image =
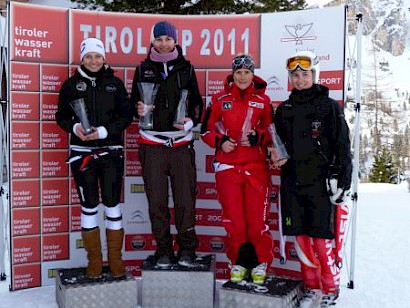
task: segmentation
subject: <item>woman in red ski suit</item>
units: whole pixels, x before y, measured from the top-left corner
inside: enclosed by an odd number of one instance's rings
[[[254,246],[259,265],[252,272],[253,280],[262,283],[266,274],[266,269],[273,259],[273,241],[268,227],[265,223],[269,207],[268,197],[269,187],[269,180],[267,164],[267,145],[271,142],[267,128],[272,121],[272,110],[269,97],[265,94],[266,82],[253,74],[254,66],[252,58],[246,54],[235,57],[232,64],[233,74],[227,77],[223,91],[214,95],[206,113],[201,130],[201,138],[208,145],[216,149],[214,165],[216,174],[216,186],[219,200],[222,206],[222,220],[227,233],[227,255],[232,264],[231,271],[231,281],[238,282],[247,277],[248,270],[238,263],[238,254],[241,246],[248,242]]]

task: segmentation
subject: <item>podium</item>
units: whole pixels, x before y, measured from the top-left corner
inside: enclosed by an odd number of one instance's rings
[[[243,280],[241,283],[234,283],[230,281],[224,283],[219,291],[219,308],[234,308],[241,307],[264,308],[292,308],[297,307],[302,294],[302,282],[299,280],[295,280],[272,277],[267,277],[263,285],[257,285]]]
[[[81,268],[61,269],[57,270],[56,281],[56,300],[59,308],[110,308],[114,307],[129,308],[133,308],[137,307],[137,282],[134,277],[128,274],[122,279],[116,279],[110,276],[108,272],[108,267],[104,267],[102,278],[95,280],[85,277],[85,268]]]
[[[157,269],[154,265],[155,263],[152,255],[142,264],[142,307],[147,308],[167,308],[171,307],[186,308],[213,308],[215,295],[215,255],[208,255],[195,259],[195,266],[190,267],[186,267],[175,264],[168,269]]]

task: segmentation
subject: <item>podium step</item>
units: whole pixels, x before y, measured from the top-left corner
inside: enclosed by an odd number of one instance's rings
[[[196,266],[190,267],[185,267],[175,264],[168,269],[155,269],[153,257],[148,258],[142,266],[142,307],[147,308],[167,308],[171,307],[186,308],[212,308],[214,304],[215,288],[215,255],[210,255],[195,259]]]
[[[300,280],[294,280],[272,277],[268,277],[263,285],[258,285],[244,281],[238,284],[230,281],[223,284],[219,291],[219,308],[234,308],[241,307],[264,308],[292,308],[297,307],[300,298],[302,294],[301,288],[302,284]]]
[[[104,268],[102,278],[95,281],[85,277],[85,268],[73,268],[69,269],[61,269],[57,270],[56,281],[56,298],[59,308],[110,308],[114,307],[129,308],[133,308],[137,307],[137,283],[134,277],[128,274],[123,279],[119,280],[112,277],[108,274],[108,268]]]

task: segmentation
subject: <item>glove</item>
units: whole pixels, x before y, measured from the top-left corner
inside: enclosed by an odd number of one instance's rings
[[[338,187],[338,180],[334,178],[328,178],[326,181],[327,188],[329,195],[330,202],[335,205],[343,203],[347,200],[347,198],[350,194],[350,190],[348,190]]]
[[[230,137],[228,135],[224,135],[220,140],[219,147],[221,148],[223,143],[230,140]]]
[[[249,142],[250,145],[253,146],[257,145],[258,143],[258,133],[256,130],[254,134],[251,133],[247,135]]]
[[[351,176],[351,169],[349,172],[349,168],[338,168],[330,165],[329,170],[329,175],[326,180],[326,184],[329,195],[329,198],[332,204],[337,204],[344,203],[347,199],[350,194]]]

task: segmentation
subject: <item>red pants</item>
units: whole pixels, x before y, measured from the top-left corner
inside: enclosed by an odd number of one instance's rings
[[[248,241],[254,245],[256,253],[259,263],[267,262],[269,266],[273,259],[273,241],[268,227],[265,223],[269,206],[268,196],[269,178],[266,168],[259,168],[255,170],[248,170],[250,174],[246,174],[243,170],[234,168],[216,172],[216,186],[219,200],[222,206],[222,221],[227,233],[227,255],[232,264],[236,264],[239,247]]]
[[[336,265],[334,251],[332,245],[332,240],[321,238],[313,238],[306,235],[300,235],[296,237],[295,247],[300,260],[303,279],[306,286],[311,289],[321,289],[324,294],[336,293],[339,288],[340,280],[340,270]]]

